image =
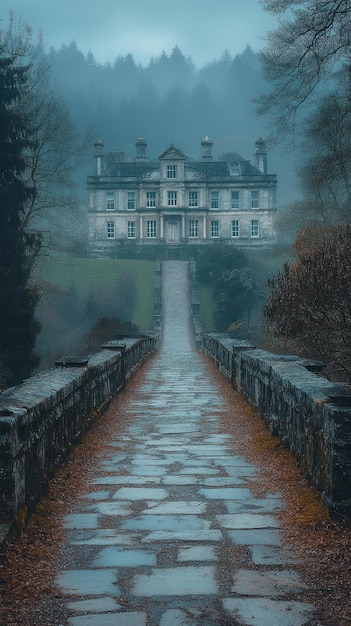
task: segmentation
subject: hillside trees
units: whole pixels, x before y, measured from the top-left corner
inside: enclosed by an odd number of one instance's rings
[[[24,179],[26,165],[25,154],[32,146],[33,138],[28,126],[28,120],[17,106],[28,85],[30,66],[18,65],[16,58],[6,53],[4,42],[0,40],[0,233],[0,292],[1,296],[0,319],[0,386],[16,384],[29,375],[36,362],[34,351],[35,339],[39,329],[35,316],[35,308],[38,297],[36,290],[29,284],[31,266],[30,259],[37,251],[41,243],[39,235],[28,232],[26,228],[26,206],[35,199],[35,186]]]
[[[299,113],[306,102],[310,102],[312,97],[319,99],[323,89],[330,88],[332,80],[337,79],[340,69],[346,66],[348,78],[344,87],[348,91],[350,87],[350,57],[351,49],[350,32],[351,10],[350,0],[263,0],[265,9],[277,15],[279,20],[277,28],[268,34],[266,47],[260,55],[265,76],[272,86],[271,90],[260,98],[260,113],[273,112],[272,123],[279,134],[290,132],[295,129]]]
[[[351,42],[350,38],[351,4],[349,0],[264,0],[265,7],[279,16],[278,28],[269,34],[266,47],[261,56],[265,76],[271,84],[271,90],[260,98],[259,107],[261,113],[270,113],[276,139],[290,133],[294,141],[299,140],[302,151],[299,172],[303,197],[288,208],[281,218],[281,225],[295,236],[296,260],[269,281],[270,293],[264,313],[275,335],[288,347],[306,356],[316,356],[326,362],[330,376],[350,379],[350,310],[349,287],[350,283],[351,151]]]
[[[2,303],[0,317],[0,365],[2,385],[16,384],[29,375],[38,362],[34,354],[35,340],[40,328],[35,319],[35,310],[39,294],[32,280],[32,271],[37,258],[52,231],[51,216],[72,205],[71,178],[72,164],[79,153],[72,123],[60,97],[51,87],[47,62],[43,56],[40,41],[34,46],[30,27],[20,21],[16,23],[11,14],[7,27],[0,31],[0,106],[1,110],[0,131],[0,184],[0,295]],[[59,231],[63,231],[61,218]]]
[[[221,332],[226,332],[231,327],[241,328],[241,332],[250,325],[250,316],[257,297],[257,289],[254,274],[247,266],[247,259],[243,252],[233,247],[219,245],[208,247],[198,252],[196,259],[198,281],[213,287],[215,305],[213,319],[216,329]]]
[[[324,361],[329,375],[336,379],[351,380],[351,295],[350,291],[351,279],[351,225],[340,225],[312,227],[301,232],[295,243],[297,258],[292,264],[286,264],[281,272],[268,281],[270,292],[265,308],[265,316],[272,331],[286,346],[297,353],[314,357]]]

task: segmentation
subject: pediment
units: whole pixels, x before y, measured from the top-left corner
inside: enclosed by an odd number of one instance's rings
[[[187,158],[185,154],[179,149],[172,145],[164,151],[159,157],[160,160],[184,160]]]

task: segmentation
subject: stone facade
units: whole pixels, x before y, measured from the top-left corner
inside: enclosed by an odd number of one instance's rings
[[[266,143],[262,139],[256,140],[254,164],[235,153],[224,153],[215,161],[212,155],[213,142],[208,136],[202,140],[202,158],[198,160],[191,159],[173,144],[154,160],[147,159],[147,144],[141,137],[136,144],[136,157],[132,158],[123,152],[111,152],[105,155],[102,139],[95,143],[95,176],[88,176],[89,209],[88,216],[88,255],[92,257],[118,257],[122,250],[156,245],[162,248],[192,247],[204,244],[213,244],[220,241],[249,250],[267,248],[275,241],[274,218],[276,211],[276,176],[267,172],[267,154]]]

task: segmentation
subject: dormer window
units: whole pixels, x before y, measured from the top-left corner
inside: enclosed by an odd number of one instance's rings
[[[170,179],[176,179],[177,170],[177,166],[175,165],[167,165],[167,178]]]

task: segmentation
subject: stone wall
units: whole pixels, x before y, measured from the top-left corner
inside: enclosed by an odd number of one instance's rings
[[[189,272],[191,308],[191,316],[193,329],[197,348],[200,349],[202,345],[203,334],[202,321],[201,311],[200,307],[200,303],[199,290],[197,284],[196,262],[191,258],[189,261]]]
[[[69,452],[73,445],[79,441],[83,432],[87,430],[90,424],[108,404],[111,398],[117,394],[144,360],[155,351],[157,340],[153,337],[125,338],[105,344],[100,352],[90,357],[86,362],[69,359],[58,362],[56,368],[37,374],[18,386],[6,390],[0,396],[0,519],[14,519],[20,510],[31,511],[45,492],[48,481],[55,468]]]
[[[332,515],[351,516],[351,398],[349,388],[332,383],[315,372],[322,365],[317,362],[288,355],[279,355],[256,349],[249,342],[233,340],[222,334],[204,334],[203,351],[213,359],[220,370],[231,382],[232,386],[240,391],[260,414],[272,434],[278,437],[296,458],[304,473],[309,480],[320,492]]]

